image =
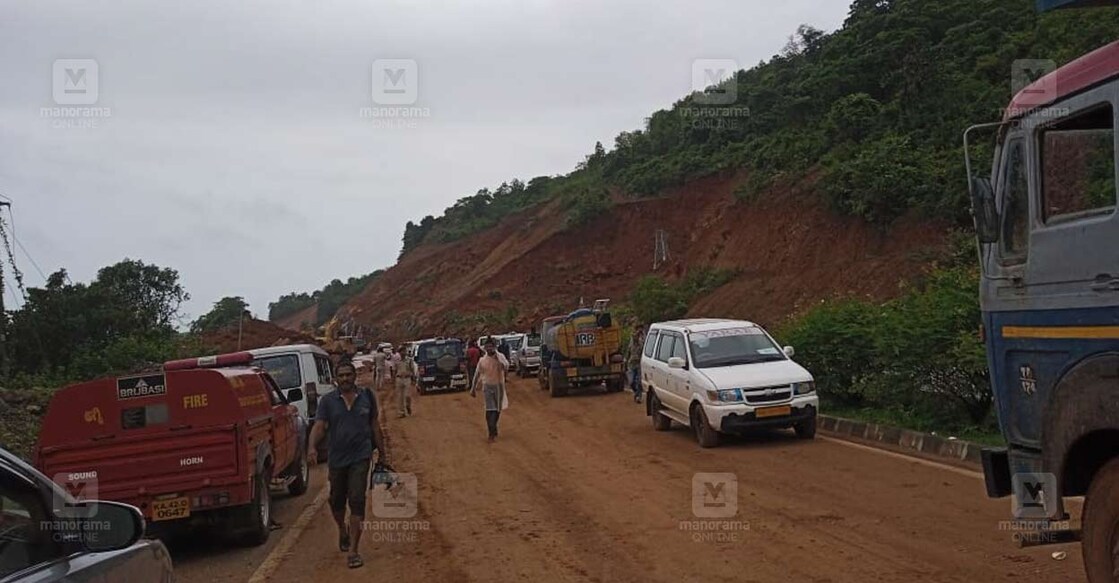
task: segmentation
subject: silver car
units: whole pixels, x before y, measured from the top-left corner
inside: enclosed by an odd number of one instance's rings
[[[0,449],[0,583],[18,582],[28,583],[107,581],[168,582],[173,580],[172,564],[168,551],[160,541],[141,539],[145,530],[144,518],[137,508],[121,503],[96,501],[78,502],[65,490],[29,465],[5,450]],[[75,488],[88,491],[96,484],[96,476],[75,476]]]

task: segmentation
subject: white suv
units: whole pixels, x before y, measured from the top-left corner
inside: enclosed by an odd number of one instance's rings
[[[693,319],[652,324],[648,333],[641,362],[641,383],[649,392],[647,411],[656,430],[669,430],[673,421],[692,428],[701,447],[718,446],[720,433],[735,433],[745,429],[760,427],[794,428],[799,437],[809,439],[815,436],[818,399],[812,374],[789,358],[793,355],[792,347],[781,348],[763,328],[749,321],[714,319]]]

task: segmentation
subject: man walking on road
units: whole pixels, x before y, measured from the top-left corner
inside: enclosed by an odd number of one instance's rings
[[[489,442],[494,442],[498,434],[497,426],[501,411],[506,406],[505,383],[505,376],[507,365],[504,365],[496,350],[492,337],[488,337],[484,342],[485,356],[480,358],[476,372],[472,379],[470,395],[475,396],[479,385],[482,386]]]
[[[637,324],[634,328],[627,351],[627,359],[630,387],[633,393],[633,398],[636,403],[641,403],[642,399],[643,389],[640,383],[640,369],[643,347],[644,349],[644,330],[642,324]]]
[[[370,486],[369,473],[373,451],[378,450],[380,463],[388,464],[390,455],[379,423],[377,402],[373,391],[356,385],[356,368],[345,360],[336,367],[337,390],[326,395],[320,400],[308,450],[308,464],[317,464],[317,449],[324,436],[328,438],[329,464],[329,504],[339,532],[339,550],[348,553],[347,565],[351,568],[361,567],[363,562],[359,552],[362,524],[365,515],[366,491]],[[348,525],[346,519],[347,502],[350,510]]]
[[[379,388],[383,385],[387,375],[387,356],[383,350],[379,349],[373,353],[375,387]]]
[[[406,355],[405,346],[400,346],[393,356],[390,368],[392,372],[394,389],[398,407],[398,416],[401,418],[412,415],[412,399],[411,392],[415,379],[413,372],[413,368]]]
[[[466,353],[468,371],[468,379],[474,379],[479,361],[482,356],[482,352],[475,339],[468,339]]]

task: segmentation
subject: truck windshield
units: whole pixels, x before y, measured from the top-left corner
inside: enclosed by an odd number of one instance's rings
[[[508,346],[512,350],[519,350],[522,344],[524,338],[523,336],[514,337],[505,339],[502,342]]]
[[[691,333],[689,339],[695,368],[709,368],[785,360],[785,355],[760,328],[754,327],[735,328]]]
[[[298,355],[290,354],[259,358],[254,363],[270,374],[280,388],[285,390],[287,389],[300,387],[302,383],[301,378]]]
[[[435,360],[444,355],[449,354],[456,357],[461,357],[463,353],[462,344],[457,341],[449,341],[444,343],[433,343],[422,345],[419,349],[419,359],[425,361],[430,361]]]

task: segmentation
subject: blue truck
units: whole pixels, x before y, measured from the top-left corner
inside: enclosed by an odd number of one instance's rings
[[[1040,77],[1017,93],[999,122],[970,127],[963,140],[966,153],[980,129],[996,133],[991,178],[973,173],[970,157],[966,161],[983,274],[980,293],[988,360],[997,413],[1007,447],[985,449],[982,458],[987,494],[994,498],[1011,497],[1013,521],[1035,535],[1017,540],[1027,545],[1081,541],[1088,581],[1095,583],[1119,581],[1119,219],[1116,180],[1119,161],[1115,130],[1119,108],[1119,40],[1094,51]],[[1038,0],[1038,10],[1100,6],[1100,1]],[[1065,498],[1085,496],[1079,529],[1072,528]]]

